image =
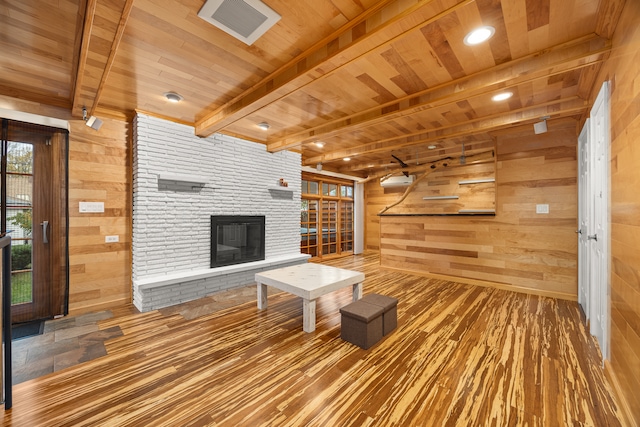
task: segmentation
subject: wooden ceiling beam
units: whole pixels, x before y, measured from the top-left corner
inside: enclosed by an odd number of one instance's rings
[[[391,138],[374,142],[343,150],[338,150],[318,156],[310,157],[303,162],[304,165],[314,165],[342,159],[349,156],[353,159],[357,156],[394,150],[422,144],[427,144],[450,138],[467,136],[496,130],[529,121],[538,120],[543,116],[549,116],[553,118],[579,114],[588,108],[588,102],[578,97],[570,97],[513,110],[507,113],[502,113],[470,120],[452,125],[432,129],[426,132],[414,133],[398,138]]]
[[[351,131],[422,111],[439,106],[478,96],[486,95],[513,86],[587,67],[602,62],[611,50],[610,41],[593,34],[570,42],[505,63],[484,71],[411,95],[353,115],[341,118],[267,144],[268,151],[275,152],[298,147],[305,143],[330,138],[346,131]]]
[[[409,32],[418,30],[425,25],[476,1],[474,0],[463,0],[446,10],[423,22],[415,23],[415,17],[410,15],[417,10],[430,4],[434,0],[414,1],[408,6],[405,0],[388,0],[381,2],[365,12],[358,18],[350,22],[330,36],[322,40],[251,88],[196,122],[195,133],[201,137],[206,137],[266,106],[277,101],[310,83],[325,78],[353,61],[374,50],[391,43],[399,37]],[[406,25],[399,25],[406,18]],[[386,30],[384,36],[376,37]]]
[[[120,19],[111,47],[110,51],[101,80],[96,93],[92,106],[89,113],[93,115],[97,107],[103,90],[110,73],[112,67],[122,38],[133,6],[134,0],[126,0],[122,12]]]
[[[72,107],[72,115],[78,116],[82,115],[82,108],[85,104],[81,105],[81,90],[83,83],[88,55],[91,35],[93,27],[93,23],[95,15],[97,0],[88,0],[87,3],[84,17],[84,21],[77,63],[73,65],[76,72],[74,82],[72,89],[73,96]]]
[[[88,114],[93,115],[100,101],[100,97],[108,78],[116,56],[130,14],[133,7],[134,0],[89,0],[85,17],[82,40],[79,57],[78,69],[73,90],[72,115],[81,116],[83,107],[87,108]],[[101,8],[106,9],[110,12],[118,13],[120,17],[117,26],[111,28],[104,22],[99,28],[95,22],[94,16],[98,15]],[[108,54],[96,51],[104,45],[105,40],[110,40],[111,44]],[[102,61],[103,56],[107,58]]]

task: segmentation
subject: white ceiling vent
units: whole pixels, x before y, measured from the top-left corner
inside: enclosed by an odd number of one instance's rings
[[[250,45],[261,36],[279,20],[281,16],[259,0],[207,0],[199,12],[198,16],[231,35],[249,45]]]

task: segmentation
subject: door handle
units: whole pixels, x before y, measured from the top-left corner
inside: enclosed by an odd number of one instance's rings
[[[598,240],[597,237],[597,233],[593,235],[589,235],[587,236],[588,240],[593,240],[597,241]]]
[[[43,229],[43,242],[44,244],[48,244],[47,230],[49,222],[47,221],[43,221],[41,224],[41,225]]]

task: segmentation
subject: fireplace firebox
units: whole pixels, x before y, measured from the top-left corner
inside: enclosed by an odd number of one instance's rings
[[[255,261],[264,260],[265,256],[265,216],[211,216],[211,268]]]

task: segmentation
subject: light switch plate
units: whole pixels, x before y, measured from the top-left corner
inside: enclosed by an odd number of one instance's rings
[[[537,204],[536,207],[536,214],[548,214],[549,212],[549,205],[547,204]]]
[[[105,243],[112,243],[119,242],[119,236],[117,235],[112,235],[110,236],[105,236]]]

